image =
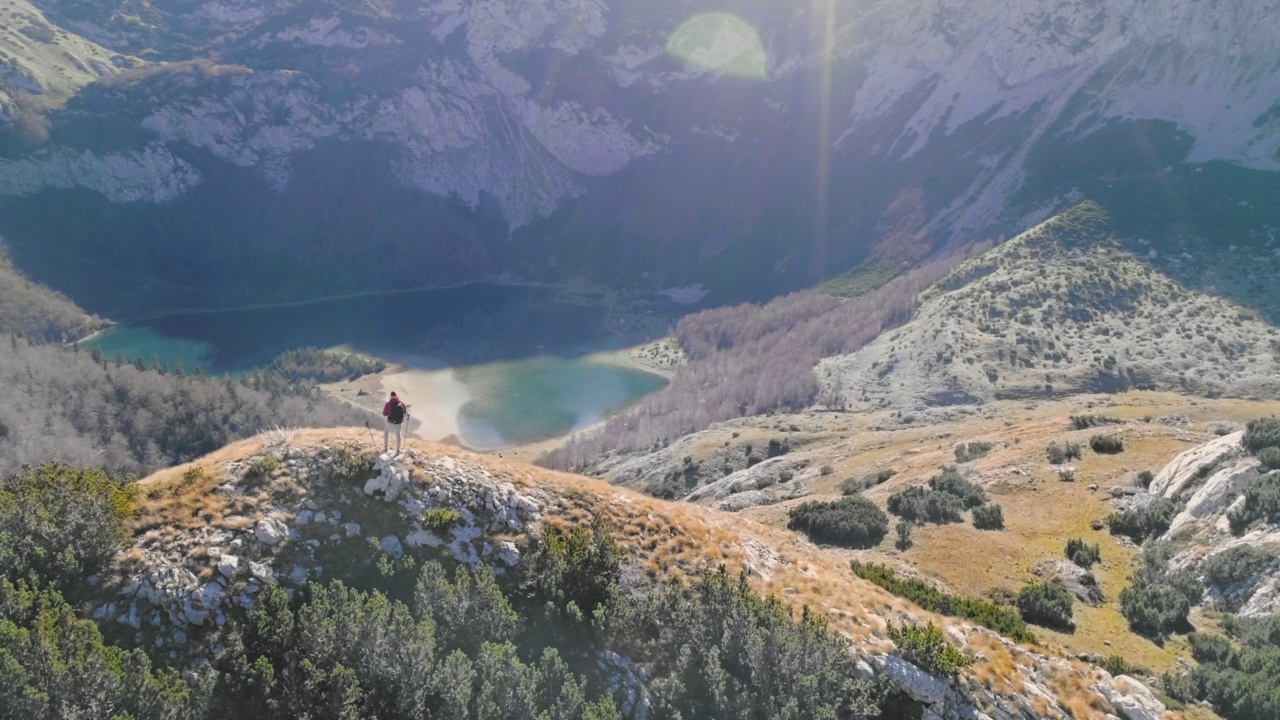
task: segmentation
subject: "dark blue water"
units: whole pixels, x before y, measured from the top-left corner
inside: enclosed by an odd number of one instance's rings
[[[601,307],[556,302],[554,291],[542,288],[489,285],[470,285],[447,289],[335,299],[299,305],[170,315],[123,324],[96,336],[84,346],[100,348],[110,360],[122,353],[128,360],[139,358],[148,364],[153,357],[172,366],[179,360],[188,371],[198,366],[213,374],[237,372],[263,366],[285,351],[307,347],[343,347],[395,361],[407,355],[429,354],[447,366],[471,365],[547,354],[574,356],[608,343]]]

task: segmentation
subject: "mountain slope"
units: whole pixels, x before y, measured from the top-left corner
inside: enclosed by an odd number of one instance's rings
[[[926,717],[995,717],[1101,717],[1109,711],[1134,720],[1160,717],[1161,707],[1140,684],[1056,656],[1052,650],[1015,646],[983,629],[929,616],[848,573],[846,553],[818,549],[791,534],[693,506],[665,503],[584,478],[548,472],[454,449],[412,442],[402,457],[360,460],[369,439],[354,429],[272,434],[233,445],[193,464],[168,470],[142,481],[143,509],[134,526],[136,544],[108,577],[103,590],[116,594],[96,615],[140,630],[146,643],[195,655],[216,635],[216,629],[254,607],[255,589],[274,582],[293,589],[311,578],[351,575],[371,566],[380,553],[409,552],[468,564],[483,560],[508,569],[521,562],[537,529],[547,524],[580,524],[596,513],[608,518],[625,550],[626,582],[647,584],[675,574],[691,574],[722,564],[747,571],[753,588],[778,595],[789,607],[810,604],[851,640],[867,669],[907,696]],[[932,678],[900,660],[887,656],[886,622],[926,617],[945,624],[949,638],[977,654],[978,662],[953,684]],[[460,515],[450,530],[428,525],[423,509],[456,509]]]
[[[126,4],[99,0],[70,7],[47,3],[49,20],[120,54],[157,60],[84,88],[50,118],[48,145],[8,145],[0,164],[0,221],[25,269],[95,311],[245,299],[298,298],[320,281],[342,291],[512,275],[527,278],[576,273],[646,285],[706,283],[722,300],[763,295],[812,283],[852,266],[875,248],[896,198],[918,197],[927,245],[987,238],[1024,229],[1103,176],[1188,202],[1198,193],[1161,176],[1212,161],[1229,162],[1230,180],[1211,194],[1223,198],[1280,169],[1280,117],[1274,109],[1280,74],[1272,48],[1280,30],[1272,4],[1233,0],[1210,7],[1188,0],[1036,0],[979,8],[953,3],[738,3],[729,15],[711,3],[475,0],[425,6],[284,0],[270,3],[180,2],[133,12]],[[1230,203],[1184,229],[1205,234],[1244,211]],[[274,278],[255,268],[276,266],[293,260],[290,277]],[[55,212],[69,201],[81,209],[72,219]],[[154,282],[140,293],[138,275]]]
[[[855,354],[824,360],[817,370],[833,403],[844,406],[914,408],[939,405],[980,403],[1001,399],[1137,389],[1179,390],[1195,394],[1274,398],[1280,391],[1277,377],[1277,332],[1250,310],[1179,285],[1129,253],[1112,233],[1105,213],[1094,204],[1085,203],[958,267],[923,296],[920,308],[910,323],[881,337]]]

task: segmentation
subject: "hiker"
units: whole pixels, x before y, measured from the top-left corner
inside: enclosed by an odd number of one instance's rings
[[[401,448],[403,423],[407,415],[408,407],[393,390],[390,394],[390,398],[384,406],[382,414],[386,419],[386,425],[384,431],[384,452],[388,452],[390,434],[394,431],[397,443],[396,448],[396,454],[400,454]]]

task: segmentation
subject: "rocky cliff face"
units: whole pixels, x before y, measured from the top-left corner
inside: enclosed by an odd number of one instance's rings
[[[299,238],[287,250],[298,253],[309,243],[374,245],[376,251],[409,244],[458,257],[458,246],[493,248],[498,266],[527,274],[550,256],[599,268],[608,262],[717,285],[806,282],[846,266],[873,244],[881,211],[904,189],[924,187],[934,241],[962,241],[1019,228],[1053,208],[1074,181],[1099,169],[1056,163],[1063,149],[1085,145],[1106,163],[1120,141],[1139,175],[1177,164],[1220,160],[1264,171],[1280,171],[1280,75],[1274,51],[1280,17],[1268,3],[1123,0],[1033,0],[980,7],[948,0],[846,4],[748,2],[728,16],[698,2],[623,3],[617,0],[463,0],[371,6],[287,0],[166,3],[137,18],[109,0],[74,7],[36,3],[48,16],[47,44],[18,31],[1,40],[13,72],[0,74],[1,104],[16,118],[15,92],[49,92],[53,124],[46,149],[11,144],[0,161],[0,186],[7,195],[83,188],[113,203],[145,203],[152,219],[180,194],[198,205],[221,203],[252,216],[258,209],[218,187],[192,196],[193,178],[245,168],[234,183],[263,183],[276,205],[297,212],[336,201],[316,171],[359,178],[354,199],[403,191],[434,208],[421,217],[394,206],[367,211],[415,228],[391,239]],[[96,231],[104,246],[120,243],[136,227],[105,218]],[[733,247],[760,257],[718,277],[711,267]],[[472,258],[459,261],[457,271],[476,278],[496,269]],[[40,152],[76,159],[75,170],[41,159]],[[1115,141],[1116,122],[1140,129]],[[138,162],[138,155],[175,157],[173,162]],[[40,53],[58,55],[60,65],[32,61]],[[185,243],[219,243],[213,232]],[[18,246],[50,239],[14,237]]]

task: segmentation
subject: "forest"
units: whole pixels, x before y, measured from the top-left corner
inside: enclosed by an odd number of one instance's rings
[[[214,378],[108,360],[98,353],[34,342],[14,334],[0,340],[0,473],[11,473],[22,467],[54,460],[86,467],[141,474],[190,460],[273,427],[326,427],[362,425],[366,414],[307,388],[297,388],[277,379],[269,390],[257,390],[231,378]]]

